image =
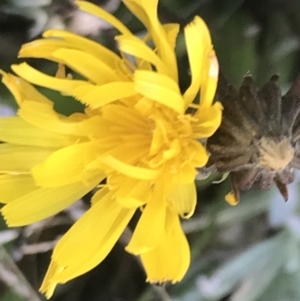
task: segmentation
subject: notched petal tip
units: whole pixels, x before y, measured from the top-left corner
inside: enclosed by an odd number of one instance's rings
[[[53,276],[54,276],[58,273],[64,269],[64,267],[59,266],[56,262],[52,261],[47,271],[44,279],[39,290],[42,294],[44,294],[47,299],[50,299],[52,296],[58,283],[59,282],[53,281]]]
[[[5,206],[0,209],[0,213],[5,222],[5,223],[8,227],[12,227],[13,225],[9,223],[9,222],[5,213],[5,210],[2,209],[6,207]]]
[[[160,283],[170,282],[175,283],[181,280],[187,272],[190,262],[190,251],[188,242],[182,229],[180,223],[180,221],[177,214],[170,211],[167,212],[166,231],[164,236],[158,246],[149,252],[141,255],[141,260],[145,268],[147,275],[147,282],[156,283]]]
[[[52,296],[54,292],[55,288],[57,284],[55,283],[47,283],[49,284],[45,284],[43,288],[42,286],[39,291],[41,293],[45,295],[46,299],[50,299]]]

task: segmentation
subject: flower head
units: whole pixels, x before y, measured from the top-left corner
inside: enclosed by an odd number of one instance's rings
[[[244,77],[241,87],[237,90],[223,78],[225,90],[221,90],[218,96],[224,106],[223,120],[221,126],[207,141],[207,147],[211,154],[207,166],[213,166],[219,172],[230,174],[232,190],[225,198],[230,204],[235,205],[239,202],[240,190],[248,190],[254,185],[263,190],[268,190],[275,184],[286,202],[288,198],[288,185],[295,180],[294,169],[300,169],[299,134],[300,109],[299,105],[300,99],[300,77],[298,77],[286,94],[282,95],[278,82],[279,77],[275,74],[260,89],[256,88],[252,76],[248,73]]]
[[[139,255],[147,273],[147,280],[151,282],[180,281],[189,267],[190,255],[188,243],[180,225],[179,217],[188,218],[192,215],[196,204],[196,191],[194,182],[198,169],[207,164],[208,154],[201,141],[213,134],[220,124],[222,107],[219,103],[212,104],[217,82],[218,66],[208,30],[204,22],[198,17],[184,29],[186,45],[191,71],[191,84],[183,94],[179,87],[177,61],[174,49],[179,28],[178,24],[160,24],[157,15],[157,0],[124,0],[125,5],[140,19],[148,31],[144,39],[137,38],[118,20],[110,14],[88,2],[77,2],[80,8],[101,18],[112,24],[120,33],[117,38],[120,56],[92,41],[65,31],[51,30],[46,32],[43,39],[34,41],[23,46],[20,52],[20,57],[32,57],[45,58],[60,64],[56,76],[47,75],[23,63],[11,67],[19,77],[3,72],[3,82],[13,93],[19,105],[18,117],[1,118],[0,123],[0,139],[6,143],[0,145],[1,176],[0,198],[6,205],[1,210],[9,226],[21,226],[46,218],[64,209],[93,189],[98,188],[91,201],[91,207],[60,240],[54,250],[51,263],[41,289],[50,298],[57,283],[63,283],[88,271],[100,263],[108,254],[122,233],[135,212],[141,208],[142,213],[126,250],[135,255]],[[31,84],[49,88],[74,97],[86,106],[85,112],[64,116],[55,111],[52,102],[34,88]],[[73,79],[64,75],[64,64],[78,73],[84,79]],[[99,185],[105,178],[107,184]]]

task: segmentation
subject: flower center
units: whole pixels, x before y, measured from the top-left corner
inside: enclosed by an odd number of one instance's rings
[[[150,167],[156,167],[161,165],[165,163],[170,160],[174,161],[178,155],[182,153],[189,143],[190,138],[192,133],[192,129],[190,120],[188,115],[180,116],[173,115],[167,116],[163,116],[159,114],[156,114],[150,117],[153,121],[154,125],[152,140],[150,150],[150,156],[152,156],[152,160],[150,162]]]
[[[259,149],[260,153],[260,157],[259,159],[260,165],[269,169],[276,171],[281,171],[292,161],[294,154],[294,150],[291,145],[289,139],[284,139],[278,142],[277,142],[270,138],[263,137],[260,141]]]

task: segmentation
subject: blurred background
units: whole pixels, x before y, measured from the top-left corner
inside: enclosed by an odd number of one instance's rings
[[[296,173],[296,181],[289,188],[289,199],[286,204],[275,187],[268,192],[252,189],[241,194],[241,203],[233,208],[224,201],[224,195],[230,191],[230,183],[226,180],[219,184],[213,183],[222,177],[217,174],[197,183],[199,199],[195,215],[189,220],[182,223],[189,240],[192,252],[192,263],[188,273],[181,283],[161,287],[145,283],[145,274],[137,259],[124,251],[125,236],[121,239],[103,263],[90,272],[58,288],[51,300],[58,301],[231,301],[300,301],[300,208],[299,204],[300,174]],[[300,5],[298,0],[160,0],[159,14],[162,22],[178,22],[183,25],[192,20],[195,15],[200,15],[209,25],[222,72],[236,88],[240,85],[244,74],[250,71],[259,87],[275,73],[280,75],[280,84],[284,93],[300,72]],[[0,220],[0,301],[37,301],[46,299],[37,292],[50,260],[51,251],[57,240],[79,217],[89,206],[90,194],[67,210],[54,217],[24,228],[7,229],[4,222]],[[71,0],[0,0],[0,68],[8,72],[11,64],[17,62],[17,54],[22,43],[38,38],[47,28],[63,28],[87,36],[115,49],[114,36],[116,32],[100,20],[79,11]],[[143,34],[143,27],[127,10],[119,0],[94,0],[93,2],[114,13],[137,35]],[[65,114],[83,109],[73,100],[48,91],[43,91],[55,101],[57,110]],[[182,88],[188,85],[188,64],[182,34],[178,39],[177,51],[181,77]],[[7,89],[0,85],[0,115],[15,115],[16,106]],[[41,59],[29,62],[45,71],[54,67]]]

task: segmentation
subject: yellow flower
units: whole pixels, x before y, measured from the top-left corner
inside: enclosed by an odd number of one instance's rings
[[[57,213],[70,205],[94,188],[98,189],[91,201],[91,207],[59,241],[53,252],[51,263],[40,290],[50,297],[58,283],[63,283],[88,271],[100,263],[112,249],[135,212],[141,208],[141,215],[126,250],[135,255],[139,255],[146,271],[148,282],[176,282],[182,279],[188,268],[190,260],[190,253],[187,240],[181,228],[179,217],[188,218],[193,214],[196,203],[196,191],[194,182],[198,168],[204,167],[209,157],[202,141],[213,134],[220,124],[222,107],[219,103],[212,104],[217,82],[218,66],[208,29],[202,19],[198,17],[184,29],[186,47],[190,64],[191,84],[183,94],[179,89],[177,61],[174,49],[179,28],[178,24],[160,24],[157,15],[157,0],[124,0],[125,4],[146,27],[147,33],[144,39],[137,38],[116,18],[93,4],[83,1],[77,2],[80,8],[111,23],[121,33],[116,38],[121,56],[92,41],[65,31],[51,30],[46,32],[43,39],[34,41],[23,46],[20,52],[21,57],[46,58],[59,64],[59,70],[55,76],[46,75],[24,63],[11,67],[18,77],[2,72],[4,84],[10,89],[19,105],[18,117],[8,117],[0,119],[0,140],[7,143],[0,144],[0,199],[5,205],[1,210],[9,226],[21,226],[35,222]],[[51,101],[39,92],[28,82],[70,95],[86,105],[85,112],[64,116],[56,112]],[[64,75],[64,64],[80,75],[82,79],[73,79]],[[99,185],[105,178],[107,184]]]

